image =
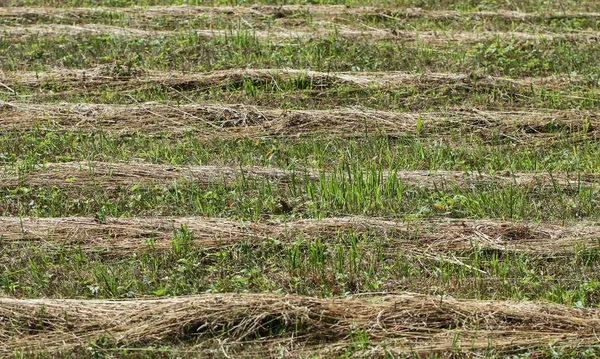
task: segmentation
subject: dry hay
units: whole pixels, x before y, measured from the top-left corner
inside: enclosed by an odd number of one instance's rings
[[[461,44],[468,44],[497,39],[525,41],[536,41],[540,40],[551,41],[558,39],[576,42],[586,41],[593,44],[598,42],[600,38],[597,32],[586,32],[582,31],[570,34],[560,33],[536,32],[529,33],[521,32],[477,31],[479,32],[457,31],[446,32],[438,31],[422,31],[389,29],[357,28],[352,26],[335,24],[331,22],[323,21],[316,24],[318,31],[308,27],[298,27],[288,28],[280,27],[267,30],[246,29],[237,31],[210,29],[198,29],[188,30],[189,33],[207,40],[215,38],[221,38],[241,34],[250,36],[260,39],[276,40],[295,39],[304,40],[336,36],[337,38],[383,40],[400,40],[404,42],[423,42],[430,45]],[[26,36],[93,35],[128,37],[180,36],[182,30],[154,30],[99,24],[83,24],[77,25],[55,24],[35,24],[22,26],[0,26],[0,33],[9,38],[17,39]]]
[[[34,24],[36,25],[0,26],[0,33],[9,38],[16,39],[31,35],[40,36],[77,35],[101,35],[139,37],[145,37],[174,34],[173,32],[167,31],[148,30],[100,24],[85,24],[77,25],[55,24]],[[202,30],[198,30],[198,34],[203,34]]]
[[[53,186],[65,188],[87,186],[101,186],[105,188],[143,184],[173,184],[184,182],[192,183],[202,186],[208,186],[212,184],[232,184],[247,180],[270,181],[283,186],[293,181],[300,183],[305,181],[318,182],[324,177],[329,181],[337,181],[351,184],[356,181],[384,185],[392,175],[401,183],[410,188],[421,188],[442,189],[447,187],[456,188],[479,188],[499,186],[515,186],[524,190],[539,191],[545,189],[561,188],[568,190],[583,188],[595,188],[600,179],[600,175],[588,173],[548,173],[526,172],[487,174],[465,171],[422,170],[390,172],[386,170],[366,171],[349,177],[345,172],[331,173],[308,169],[292,171],[268,167],[248,166],[239,168],[224,166],[193,166],[181,167],[143,163],[114,163],[94,161],[82,162],[47,163],[21,173],[5,168],[0,170],[0,188],[13,188],[19,186]]]
[[[244,341],[260,346],[267,340],[270,346],[277,342],[292,351],[306,345],[320,346],[347,342],[353,332],[361,331],[367,334],[370,346],[386,343],[395,350],[442,351],[452,349],[486,349],[490,343],[498,352],[543,345],[552,340],[571,345],[597,343],[600,325],[600,309],[579,309],[553,304],[525,302],[457,300],[450,297],[443,298],[410,293],[369,299],[322,299],[302,296],[266,294],[212,294],[164,299],[132,300],[121,301],[56,299],[23,300],[8,298],[0,299],[0,352],[9,355],[20,349],[52,351],[65,350],[87,345],[97,339],[104,338],[119,346],[136,346],[177,341],[196,336],[207,339],[217,339],[228,347]]]
[[[181,34],[183,30],[152,30],[129,27],[100,24],[83,24],[77,25],[55,24],[34,24],[36,25],[18,26],[0,26],[0,33],[10,39],[15,39],[27,36],[92,35],[142,38],[147,37],[174,36]],[[246,30],[242,31],[238,31],[207,29],[194,29],[187,32],[205,40],[227,37],[242,34],[262,39],[312,38],[317,36],[325,36],[322,34],[313,33],[302,31],[288,31],[279,29],[271,31],[262,31],[254,30],[250,32]],[[346,36],[353,36],[354,32],[349,32]]]
[[[378,237],[377,244],[395,253],[400,250],[409,253],[415,252],[432,253],[465,252],[477,247],[483,249],[548,255],[570,253],[582,248],[599,248],[600,228],[594,224],[585,222],[569,225],[557,225],[549,223],[517,222],[490,220],[460,220],[440,219],[428,221],[400,222],[375,218],[349,217],[298,220],[286,223],[255,222],[203,217],[147,218],[107,218],[102,222],[92,218],[77,217],[61,218],[32,218],[0,217],[0,238],[6,250],[18,250],[23,246],[31,245],[41,248],[68,248],[76,246],[86,251],[103,251],[110,255],[129,254],[134,251],[146,249],[165,250],[170,248],[175,231],[185,228],[193,238],[189,244],[195,248],[211,249],[248,243],[258,244],[272,241],[291,243],[302,237],[308,241],[321,238],[329,242],[335,240],[337,235],[350,232]]]
[[[470,109],[458,109],[439,112],[392,112],[353,108],[334,110],[285,110],[239,105],[210,104],[170,106],[150,103],[137,105],[74,104],[46,105],[6,104],[1,110],[0,130],[30,130],[34,128],[49,129],[53,131],[105,131],[118,135],[171,133],[169,134],[193,133],[197,139],[298,137],[320,135],[332,137],[351,137],[364,136],[365,131],[393,136],[417,135],[422,136],[432,136],[459,131],[463,133],[477,134],[484,140],[504,135],[507,141],[528,142],[555,137],[559,133],[585,132],[589,136],[595,135],[600,125],[598,114],[584,111],[513,112],[485,111]],[[417,124],[420,120],[421,126],[417,132]]]
[[[0,33],[10,39],[15,39],[27,36],[92,35],[131,37],[179,36],[183,30],[152,30],[100,24],[83,24],[77,25],[55,24],[35,24],[22,26],[0,26]],[[408,40],[416,39],[414,31],[402,34],[384,30],[354,30],[350,28],[344,28],[338,31],[331,30],[315,31],[308,28],[290,30],[282,28],[278,28],[267,31],[259,30],[242,30],[238,31],[211,29],[199,29],[187,30],[186,32],[207,40],[232,36],[241,34],[261,39],[275,40],[294,39],[308,39],[328,37],[335,35],[344,38],[351,38],[364,37],[374,39],[401,37]],[[496,36],[507,37],[500,34]]]
[[[182,17],[204,15],[210,16],[221,15],[228,15],[241,16],[245,15],[264,16],[274,16],[279,19],[300,14],[310,14],[315,19],[345,16],[357,17],[366,15],[379,16],[383,19],[398,20],[405,18],[456,19],[468,17],[479,19],[492,18],[510,20],[533,20],[547,18],[558,20],[563,19],[582,18],[593,19],[600,18],[600,14],[591,12],[571,12],[562,10],[555,12],[539,12],[531,13],[505,10],[489,11],[428,10],[420,8],[394,7],[386,6],[385,8],[365,6],[356,7],[343,5],[261,5],[257,4],[250,6],[192,6],[188,5],[170,6],[154,6],[115,8],[98,7],[90,8],[26,7],[0,7],[0,18],[18,18],[36,16],[59,16],[63,18],[72,14],[75,18],[88,17],[94,14],[103,14],[107,13],[137,16],[149,19],[166,16],[175,18]]]
[[[88,93],[102,87],[110,86],[111,90],[120,92],[121,96],[126,96],[133,91],[161,88],[178,92],[183,91],[208,91],[212,89],[236,90],[248,81],[257,86],[267,86],[278,88],[282,82],[294,86],[303,91],[311,91],[318,95],[325,90],[342,86],[353,89],[389,91],[408,86],[412,86],[423,92],[429,89],[447,92],[454,95],[467,94],[487,88],[507,87],[511,91],[535,88],[565,90],[577,87],[588,89],[598,85],[580,76],[558,76],[512,79],[504,77],[482,76],[476,73],[465,74],[447,73],[368,72],[333,72],[329,73],[294,69],[236,69],[222,70],[204,73],[186,73],[171,71],[156,71],[112,65],[104,65],[83,70],[69,70],[65,69],[41,73],[24,71],[0,72],[0,82],[6,91],[16,92],[11,87],[21,88],[25,87],[42,89],[38,101],[46,96],[72,95],[84,92]],[[45,94],[43,88],[47,83],[52,83],[52,93]],[[9,103],[1,102],[2,107],[12,107]]]
[[[290,69],[234,69],[192,74],[177,72],[142,70],[142,73],[130,73],[130,69],[108,65],[98,67],[82,70],[60,70],[38,74],[24,71],[0,73],[0,81],[6,86],[17,84],[21,86],[39,86],[49,81],[53,82],[57,86],[68,86],[70,94],[82,89],[88,91],[102,86],[109,85],[116,90],[141,89],[151,86],[163,86],[180,90],[208,90],[214,88],[238,87],[247,81],[257,84],[271,84],[276,85],[277,81],[302,80],[316,88],[328,88],[338,85],[347,85],[365,88],[372,85],[372,82],[384,79],[388,84],[391,77],[401,82],[415,78],[414,75],[399,73],[373,73],[375,78],[371,79],[369,74],[358,75],[349,73],[328,73]],[[448,76],[458,77],[458,75],[449,74]]]
[[[600,179],[600,175],[583,173],[575,174],[559,173],[553,174],[545,173],[525,172],[511,173],[507,171],[502,173],[498,173],[493,175],[464,171],[444,171],[440,170],[436,171],[419,170],[417,171],[396,171],[396,177],[405,185],[418,187],[438,189],[446,187],[471,188],[480,187],[503,186],[515,186],[525,190],[537,191],[550,188],[577,189],[581,187],[590,188],[594,188]],[[391,174],[386,172],[382,172],[381,182],[384,183]],[[339,180],[346,180],[344,177]]]
[[[207,186],[213,183],[219,183],[230,184],[240,180],[251,180],[255,179],[270,180],[283,184],[292,179],[293,172],[275,168],[257,167],[200,166],[178,167],[145,163],[111,163],[94,161],[84,162],[49,163],[37,167],[23,175],[19,175],[6,169],[0,169],[0,188],[13,187],[22,185],[37,186],[51,186],[64,187],[101,185],[108,188],[124,185],[131,185],[147,183],[166,184],[174,184],[179,181],[192,182],[201,186]],[[297,180],[305,179],[317,180],[319,176],[315,175],[303,176]]]
[[[418,9],[408,9],[354,8],[348,8],[340,6],[277,6],[227,7],[176,6],[174,7],[161,7],[118,9],[116,13],[130,16],[127,27],[90,23],[82,23],[81,17],[89,17],[95,14],[115,13],[114,9],[52,9],[48,8],[0,10],[0,18],[11,19],[17,22],[25,16],[47,17],[51,16],[60,17],[61,22],[65,21],[65,17],[71,17],[73,25],[57,24],[36,24],[13,26],[3,26],[0,30],[6,36],[18,37],[27,35],[92,34],[144,37],[178,34],[181,30],[148,30],[145,23],[161,16],[171,19],[193,16],[199,16],[227,18],[232,22],[237,22],[241,17],[247,29],[241,31],[263,39],[284,39],[288,38],[301,39],[330,36],[334,35],[343,38],[367,38],[375,40],[390,39],[400,39],[407,42],[424,41],[430,44],[445,44],[449,42],[470,43],[499,38],[510,40],[551,40],[561,38],[571,41],[598,41],[598,34],[591,31],[580,31],[573,33],[550,33],[543,31],[528,32],[454,31],[449,32],[431,31],[412,31],[392,29],[374,28],[361,22],[360,18],[365,16],[401,22],[408,18],[422,18],[457,20],[463,18],[484,19],[489,18],[509,20],[529,21],[542,18],[561,19],[584,17],[594,19],[599,14],[533,14],[505,11],[464,13],[452,11],[425,11]],[[232,34],[230,30],[194,29],[188,31],[207,39],[226,36]],[[267,31],[261,29],[260,22],[271,16],[275,17],[276,25]],[[306,21],[295,19],[298,15],[302,16],[310,12],[313,19],[312,26],[306,26]],[[351,26],[338,23],[344,17],[350,17],[354,22]],[[247,19],[259,18],[259,22],[256,29]]]

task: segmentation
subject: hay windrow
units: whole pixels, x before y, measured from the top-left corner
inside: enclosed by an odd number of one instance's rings
[[[564,344],[595,343],[600,325],[600,311],[596,309],[576,309],[559,305],[525,302],[460,300],[407,293],[370,299],[323,299],[291,295],[261,294],[217,294],[159,299],[116,301],[100,300],[23,300],[6,298],[0,299],[0,352],[11,353],[19,349],[54,351],[87,345],[102,336],[120,346],[133,346],[182,340],[191,336],[199,336],[206,339],[220,339],[229,344],[250,340],[259,342],[266,336],[277,339],[293,348],[303,345],[320,345],[333,344],[347,339],[352,332],[364,331],[373,344],[395,339],[395,349],[408,349],[412,346],[433,346],[445,351],[451,348],[456,334],[460,336],[460,348],[468,350],[475,342],[478,348],[494,334],[493,345],[499,351],[513,350],[526,343],[557,340]]]
[[[546,255],[572,253],[579,248],[599,248],[600,227],[592,223],[582,222],[570,225],[519,221],[515,222],[492,220],[465,220],[439,219],[427,221],[396,221],[363,217],[341,217],[316,220],[297,220],[285,223],[250,222],[216,218],[195,217],[155,218],[107,218],[101,223],[97,219],[81,217],[57,218],[32,218],[0,217],[0,237],[7,251],[17,250],[23,246],[32,245],[41,248],[67,248],[76,246],[86,251],[103,251],[110,255],[129,254],[134,251],[147,249],[164,250],[171,248],[175,232],[185,228],[193,238],[190,244],[196,248],[211,249],[248,243],[255,244],[276,241],[284,243],[291,243],[302,237],[308,241],[319,238],[332,243],[338,234],[350,233],[378,237],[377,243],[393,252],[397,251],[435,253],[462,252],[478,248],[499,251],[513,251]]]
[[[362,19],[378,20],[401,24],[408,19],[423,19],[427,21],[475,21],[521,22],[554,21],[574,19],[598,19],[600,15],[596,13],[581,13],[565,12],[563,8],[560,13],[525,13],[514,11],[480,11],[468,12],[429,10],[414,8],[395,8],[328,6],[265,6],[255,5],[251,7],[157,6],[137,8],[74,8],[69,10],[58,8],[0,8],[0,19],[18,26],[6,26],[2,28],[4,35],[16,38],[32,34],[50,36],[69,34],[96,34],[122,36],[147,37],[169,35],[175,32],[154,30],[154,23],[165,19],[185,21],[191,17],[200,17],[210,22],[228,22],[232,26],[242,21],[246,32],[260,39],[303,39],[334,35],[343,38],[369,38],[374,40],[395,39],[410,43],[419,40],[429,44],[472,43],[487,39],[502,38],[508,40],[531,41],[544,40],[549,41],[560,38],[569,41],[598,41],[598,35],[592,31],[575,31],[571,33],[553,33],[535,26],[528,32],[455,31],[451,32],[411,31],[388,28],[375,28],[364,23]],[[206,39],[228,35],[227,31],[203,28],[196,28],[190,31]],[[127,21],[120,27],[102,24],[102,18],[117,15]],[[275,19],[275,26],[264,32],[264,21]],[[310,16],[310,27],[301,17]],[[350,21],[353,25],[342,24]]]
[[[174,106],[153,104],[127,105],[77,104],[42,105],[16,104],[10,103],[1,110],[0,130],[48,128],[54,131],[104,131],[118,135],[171,133],[176,134],[191,132],[198,138],[213,139],[246,138],[299,137],[318,135],[333,137],[349,137],[364,136],[365,130],[390,136],[404,136],[408,135],[433,136],[457,131],[472,134],[479,134],[484,141],[500,133],[519,142],[538,141],[540,137],[551,137],[561,132],[594,135],[600,127],[600,118],[597,113],[577,110],[536,112],[504,111],[484,111],[469,109],[452,109],[442,112],[392,112],[353,108],[334,110],[285,110],[248,106],[241,104],[211,104]],[[417,132],[417,124],[420,120],[421,126]]]
[[[246,180],[265,180],[284,186],[292,181],[299,183],[306,181],[317,182],[324,178],[328,181],[364,182],[366,178],[377,178],[377,182],[383,185],[392,175],[405,186],[416,188],[470,188],[513,185],[528,190],[538,190],[560,187],[565,189],[594,188],[600,181],[600,175],[588,173],[554,173],[526,172],[488,174],[464,171],[422,170],[406,171],[400,170],[391,172],[387,170],[367,171],[349,175],[344,172],[326,172],[309,169],[302,169],[291,171],[276,168],[255,166],[238,168],[223,166],[192,166],[182,167],[144,163],[114,163],[94,161],[80,162],[47,163],[18,174],[14,169],[0,169],[0,188],[13,188],[19,186],[52,186],[63,187],[100,186],[106,188],[143,184],[172,184],[187,182],[203,186],[217,183],[227,185]]]
[[[597,43],[600,39],[596,32],[579,32],[571,34],[540,32],[517,32],[481,31],[477,32],[459,31],[446,32],[436,31],[418,31],[387,29],[365,29],[323,21],[319,25],[320,32],[308,27],[278,28],[267,31],[253,29],[237,31],[210,29],[195,29],[185,31],[206,40],[241,34],[264,40],[309,40],[334,36],[349,39],[393,40],[411,43],[422,42],[432,45],[459,44],[469,44],[496,39],[524,41],[552,41],[558,39],[574,42],[586,41],[592,44]],[[90,35],[149,38],[164,36],[173,36],[181,34],[182,30],[171,31],[167,30],[154,30],[98,24],[81,24],[77,25],[55,24],[36,24],[23,26],[0,26],[0,33],[11,39],[34,35],[39,36]]]
[[[12,187],[21,185],[69,187],[74,186],[91,186],[100,185],[107,188],[124,185],[131,185],[147,183],[164,184],[174,184],[178,182],[192,182],[201,186],[207,186],[213,183],[221,183],[230,184],[242,179],[258,179],[274,181],[283,184],[291,180],[294,175],[293,171],[286,171],[281,169],[264,167],[245,167],[239,168],[223,166],[199,166],[179,167],[141,163],[110,163],[94,161],[84,162],[49,163],[39,166],[33,171],[20,175],[8,170],[0,170],[0,187]],[[307,179],[318,180],[317,174],[307,174]]]
[[[531,13],[505,10],[489,11],[426,10],[421,8],[409,8],[405,7],[395,8],[387,6],[385,8],[366,6],[324,5],[280,5],[276,6],[256,4],[251,6],[219,6],[215,7],[183,5],[175,6],[151,6],[120,8],[106,8],[96,7],[92,8],[22,7],[0,7],[0,16],[5,18],[31,16],[35,15],[58,16],[75,15],[79,17],[101,13],[129,14],[150,18],[161,16],[182,17],[194,15],[237,15],[274,16],[281,18],[300,13],[309,13],[316,18],[339,16],[379,15],[383,18],[404,18],[408,17],[438,19],[454,19],[468,17],[481,19],[488,18],[499,18],[509,20],[533,20],[542,18],[561,19],[583,18],[592,19],[600,18],[600,14],[591,12],[570,12],[563,9],[559,12],[539,12]]]
[[[499,86],[508,86],[514,90],[521,87],[529,89],[533,88],[559,89],[575,86],[595,86],[589,80],[579,76],[559,76],[512,79],[505,77],[481,76],[475,73],[466,74],[446,73],[369,72],[332,72],[328,73],[308,70],[286,69],[238,69],[222,70],[204,73],[186,73],[171,71],[139,70],[134,68],[120,67],[113,65],[105,65],[83,70],[58,70],[50,72],[38,73],[25,71],[7,72],[0,72],[0,82],[7,86],[31,87],[36,88],[51,82],[54,93],[60,93],[62,88],[72,94],[84,91],[88,92],[103,86],[110,86],[115,90],[125,91],[134,89],[138,90],[153,86],[162,86],[180,91],[185,90],[234,89],[239,87],[245,82],[251,82],[256,85],[265,85],[278,86],[278,81],[309,88],[313,90],[322,90],[343,86],[366,90],[371,89],[391,90],[408,85],[423,89],[429,87],[441,87],[469,92]]]

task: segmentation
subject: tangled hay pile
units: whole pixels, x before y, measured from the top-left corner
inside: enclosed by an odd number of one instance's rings
[[[0,352],[9,353],[19,349],[32,349],[42,346],[45,350],[54,351],[86,345],[100,338],[105,338],[119,346],[135,346],[184,340],[194,337],[222,340],[229,344],[252,341],[259,343],[262,338],[276,338],[291,349],[306,345],[333,345],[351,338],[352,333],[361,332],[367,334],[370,347],[386,342],[393,343],[392,348],[420,350],[458,348],[466,349],[485,348],[491,344],[497,350],[508,350],[526,347],[532,344],[554,340],[567,344],[596,343],[600,324],[600,311],[596,309],[577,309],[551,304],[495,301],[479,301],[459,300],[414,294],[406,294],[370,299],[324,299],[292,295],[260,294],[208,294],[204,295],[164,299],[116,301],[98,300],[23,300],[8,298],[0,299]]]

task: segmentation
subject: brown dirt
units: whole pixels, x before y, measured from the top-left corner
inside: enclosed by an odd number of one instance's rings
[[[261,294],[211,294],[163,299],[129,300],[122,301],[55,299],[24,300],[7,298],[0,299],[0,354],[11,355],[19,349],[52,351],[65,350],[80,346],[85,347],[96,339],[105,338],[121,347],[180,341],[190,334],[209,340],[216,340],[229,349],[242,342],[262,346],[260,338],[268,338],[292,351],[310,346],[328,345],[330,349],[346,341],[350,332],[361,330],[368,335],[370,348],[376,351],[381,343],[393,350],[411,350],[417,352],[446,351],[452,348],[464,350],[486,349],[490,342],[496,351],[503,352],[557,340],[559,345],[597,344],[600,311],[596,309],[579,309],[553,304],[526,302],[458,300],[451,297],[436,297],[409,293],[366,299],[322,299],[302,296]],[[285,330],[279,338],[272,339],[272,327]]]
[[[198,248],[210,249],[247,243],[259,244],[272,241],[291,242],[299,238],[324,238],[331,240],[338,233],[352,232],[377,236],[384,247],[395,252],[400,250],[409,253],[452,253],[468,251],[477,246],[483,249],[550,255],[554,254],[573,253],[577,247],[599,248],[600,227],[592,223],[582,222],[571,225],[559,225],[548,223],[497,221],[491,220],[463,220],[441,219],[426,221],[400,222],[375,218],[357,217],[328,218],[320,220],[298,220],[286,223],[246,222],[225,219],[196,217],[184,218],[106,218],[102,224],[97,219],[80,217],[58,218],[32,218],[0,217],[0,237],[6,249],[18,250],[27,245],[50,249],[77,246],[85,251],[100,251],[110,255],[126,254],[151,247],[158,250],[170,249],[174,231],[186,227],[193,236],[192,245]]]
[[[411,113],[378,111],[352,108],[337,110],[285,110],[239,105],[226,105],[214,104],[173,106],[152,104],[127,105],[77,104],[45,105],[7,104],[1,110],[0,131],[15,129],[30,130],[37,126],[55,131],[104,131],[119,135],[129,135],[137,133],[155,134],[167,131],[172,134],[192,132],[199,138],[239,138],[298,137],[320,135],[335,137],[349,137],[364,136],[365,131],[393,136],[419,135],[425,136],[459,132],[479,135],[485,140],[495,135],[505,135],[507,139],[527,143],[553,137],[556,132],[578,132],[587,131],[587,135],[594,135],[600,127],[600,118],[597,113],[581,111],[513,112],[482,111],[471,109],[459,109],[436,112]],[[421,129],[417,133],[417,122],[421,119]]]

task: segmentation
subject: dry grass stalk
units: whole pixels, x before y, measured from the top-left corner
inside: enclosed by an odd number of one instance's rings
[[[173,106],[152,104],[130,105],[79,104],[45,105],[10,104],[1,111],[0,130],[20,129],[25,130],[33,129],[38,123],[43,129],[47,124],[54,130],[84,130],[105,131],[120,135],[139,133],[152,134],[165,132],[176,133],[193,132],[197,137],[209,139],[220,138],[256,138],[306,136],[322,135],[333,137],[349,137],[364,136],[365,128],[371,133],[377,132],[391,136],[404,136],[408,135],[433,136],[458,131],[478,134],[485,140],[498,133],[517,138],[521,142],[535,141],[557,135],[552,131],[579,132],[594,135],[600,127],[600,118],[598,114],[585,111],[513,112],[504,112],[458,109],[441,112],[418,112],[412,113],[379,111],[351,108],[339,110],[294,110],[282,111],[278,109],[238,105],[222,105],[218,104]],[[417,122],[421,120],[421,128],[417,131]]]
[[[103,224],[92,218],[73,217],[69,218],[32,218],[0,217],[0,237],[6,250],[21,250],[22,246],[31,245],[47,249],[77,246],[86,251],[105,251],[110,255],[127,254],[152,247],[157,250],[165,250],[170,248],[175,231],[185,227],[193,236],[192,247],[210,249],[247,243],[261,243],[267,241],[293,242],[299,237],[307,239],[326,238],[331,241],[337,234],[351,232],[376,236],[387,250],[395,252],[400,250],[408,252],[445,253],[469,251],[475,247],[501,251],[516,251],[552,255],[572,252],[584,246],[589,249],[599,247],[600,228],[593,223],[581,222],[570,225],[557,225],[549,223],[519,222],[484,220],[462,220],[440,219],[428,221],[400,222],[364,217],[349,217],[327,218],[320,220],[298,220],[286,223],[246,222],[216,218],[193,217],[159,218],[106,218]]]
[[[406,350],[411,347],[432,348],[443,351],[452,348],[454,338],[459,334],[460,340],[453,345],[463,349],[488,347],[490,337],[496,350],[509,350],[534,343],[541,344],[550,340],[557,340],[562,344],[596,343],[600,324],[600,309],[578,309],[554,304],[525,302],[457,300],[450,297],[442,298],[409,293],[370,299],[323,299],[291,295],[266,294],[217,294],[159,299],[116,301],[100,300],[25,300],[6,298],[0,299],[0,352],[9,354],[19,349],[54,351],[87,345],[96,339],[105,338],[117,345],[135,346],[184,340],[192,336],[201,336],[207,339],[220,339],[227,343],[250,340],[260,344],[260,338],[278,339],[290,346],[335,344],[347,340],[352,332],[364,331],[372,344],[393,340],[396,350]]]

